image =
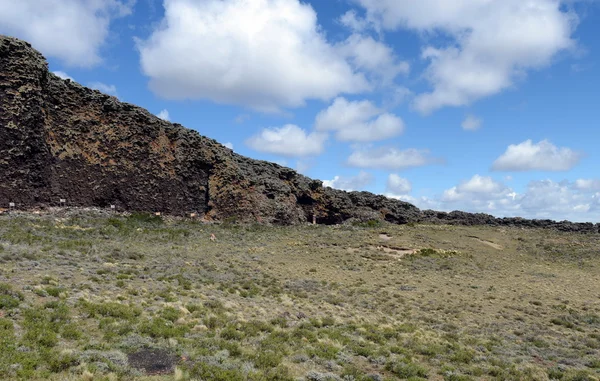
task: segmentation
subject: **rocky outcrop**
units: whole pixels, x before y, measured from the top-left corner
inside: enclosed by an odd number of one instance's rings
[[[290,224],[311,221],[314,215],[318,223],[339,223],[352,218],[361,219],[381,218],[400,223],[419,219],[419,210],[410,204],[367,193],[347,193],[323,187],[322,183],[275,164],[242,157],[216,142],[182,126],[161,120],[145,110],[71,81],[59,78],[48,71],[46,60],[26,42],[7,37],[0,37],[0,189],[0,203],[14,202],[23,208],[58,204],[64,198],[70,206],[103,206],[114,205],[123,210],[141,210],[180,214],[195,212],[215,220],[232,219],[267,223]]]
[[[576,223],[568,221],[560,221],[532,219],[527,219],[516,217],[497,218],[491,215],[480,213],[468,213],[459,211],[455,211],[448,213],[429,210],[421,211],[421,222],[439,224],[462,225],[470,226],[479,225],[512,227],[531,228],[545,228],[568,232],[589,233],[600,233],[600,224],[586,223]]]
[[[118,209],[161,212],[181,215],[194,212],[213,220],[234,219],[238,221],[284,224],[294,224],[314,220],[328,224],[376,219],[402,224],[412,222],[530,226],[559,226],[562,230],[585,231],[598,230],[598,226],[564,223],[560,225],[516,219],[496,219],[491,216],[458,212],[449,213],[423,212],[411,204],[364,192],[345,192],[323,187],[322,182],[305,177],[290,169],[271,163],[249,159],[196,132],[162,120],[143,109],[67,80],[62,79],[49,72],[45,58],[27,43],[10,37],[0,36],[0,208],[12,201],[22,208],[58,205],[63,198],[71,206],[101,206],[116,205]]]

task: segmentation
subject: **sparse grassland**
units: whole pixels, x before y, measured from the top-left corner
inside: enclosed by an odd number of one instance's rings
[[[206,224],[139,214],[119,216],[73,210],[44,215],[18,214],[0,216],[0,380],[250,380],[371,381],[401,379],[412,380],[598,380],[600,376],[600,237],[549,231],[478,227],[372,225],[273,227]]]

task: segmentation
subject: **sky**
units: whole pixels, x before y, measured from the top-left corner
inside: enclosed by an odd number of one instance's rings
[[[341,190],[365,190],[410,202],[421,208],[447,211],[460,210],[510,216],[600,223],[600,96],[600,0],[235,0],[0,0],[0,32],[26,40],[47,57],[52,72],[145,108],[161,118],[195,130],[248,157],[276,162]]]

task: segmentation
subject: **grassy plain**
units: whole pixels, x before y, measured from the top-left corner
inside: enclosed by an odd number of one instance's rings
[[[360,225],[276,227],[215,224],[137,214],[126,216],[79,210],[64,210],[40,215],[21,213],[0,216],[0,380],[244,380],[373,381],[399,379],[418,380],[598,380],[600,376],[600,236],[512,228],[369,224]]]

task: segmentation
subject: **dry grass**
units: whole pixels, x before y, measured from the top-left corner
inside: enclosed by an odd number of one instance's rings
[[[600,237],[536,230],[504,229],[489,227],[414,226],[389,225],[272,227],[203,224],[191,221],[163,219],[148,215],[112,216],[76,210],[57,214],[0,216],[0,307],[0,379],[107,380],[382,380],[386,379],[477,380],[597,380],[600,375]],[[163,355],[150,362],[153,368],[134,369],[130,360],[144,351]]]

